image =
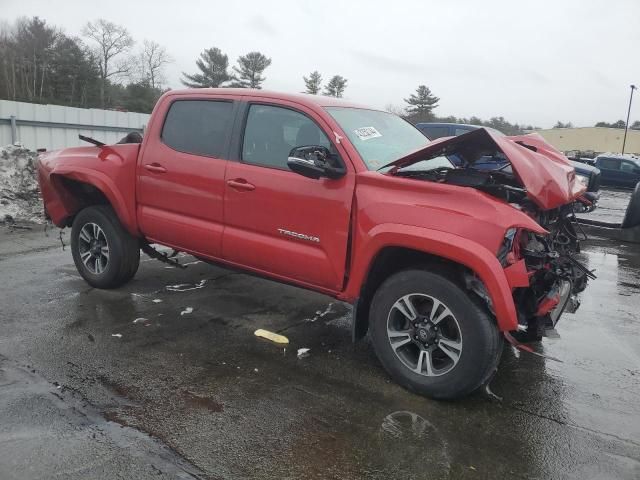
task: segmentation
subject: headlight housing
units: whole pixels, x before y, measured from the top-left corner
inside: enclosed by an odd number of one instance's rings
[[[586,175],[579,174],[575,174],[577,175],[575,176],[579,183],[581,183],[584,187],[588,188],[589,187],[590,177]]]

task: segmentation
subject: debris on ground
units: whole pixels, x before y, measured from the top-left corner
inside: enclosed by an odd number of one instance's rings
[[[322,318],[330,313],[332,313],[334,303],[332,302],[328,304],[328,305],[324,311],[319,310],[315,312],[315,313],[314,317],[307,319],[306,320],[306,321],[313,322],[317,321],[317,320]]]
[[[114,333],[116,334],[111,334],[112,337],[121,338],[122,338],[122,334],[118,333]]]
[[[259,329],[254,332],[255,336],[267,339],[275,343],[282,344],[288,344],[289,342],[288,338],[282,335],[277,334],[263,329]]]
[[[309,352],[311,350],[308,348],[299,348],[297,352],[297,357],[300,358],[304,358],[309,356]]]
[[[160,303],[164,300],[160,299],[153,299],[153,301],[152,299],[153,303]]]
[[[36,177],[35,161],[38,154],[18,144],[0,147],[0,223],[13,224],[17,221],[27,221],[39,223],[44,223],[42,202]]]
[[[149,326],[150,324],[150,320],[146,318],[142,317],[140,318],[136,318],[133,322],[134,324],[138,324],[142,323],[145,326]]]
[[[186,314],[189,314],[193,312],[193,308],[191,307],[187,307],[182,311],[180,313],[181,317],[182,316]]]
[[[204,279],[195,284],[185,283],[173,285],[168,285],[165,287],[167,291],[181,292],[199,289],[204,287],[207,281],[208,280]]]

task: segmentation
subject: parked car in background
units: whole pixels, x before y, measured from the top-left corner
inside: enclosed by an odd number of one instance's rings
[[[576,203],[576,212],[592,211],[596,208],[600,195],[601,174],[599,168],[577,161],[569,160],[575,170],[577,179],[588,188],[585,197],[591,202],[592,206],[587,206],[583,203]],[[414,125],[431,140],[443,137],[451,137],[460,135],[480,128],[484,128],[493,133],[500,136],[505,134],[493,128],[476,125],[465,124],[447,123],[426,122]],[[504,167],[507,163],[504,158],[485,157],[474,164],[474,168],[486,170],[500,169]],[[459,167],[460,163],[457,158],[453,157],[449,159]]]
[[[640,158],[630,155],[602,154],[597,157],[595,163],[602,173],[601,178],[603,185],[627,188],[634,188],[640,181]]]

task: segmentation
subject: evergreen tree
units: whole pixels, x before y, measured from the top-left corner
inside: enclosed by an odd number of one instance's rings
[[[233,67],[233,71],[237,74],[237,81],[232,84],[233,87],[248,88],[254,88],[259,89],[266,78],[262,75],[265,69],[271,65],[271,59],[259,52],[255,51],[238,58],[238,65]]]
[[[51,101],[75,107],[92,107],[100,105],[100,78],[96,62],[91,53],[80,40],[61,35],[56,42],[52,52],[48,96]]]
[[[122,107],[128,111],[144,113],[151,113],[155,104],[163,92],[159,88],[153,87],[147,82],[143,81],[136,83],[131,83],[126,86],[122,96]]]
[[[317,70],[310,73],[309,77],[303,76],[303,79],[305,83],[306,89],[304,93],[312,94],[316,95],[320,93],[322,78],[321,74]]]
[[[416,90],[416,94],[411,94],[409,98],[404,100],[408,105],[407,112],[410,117],[416,119],[416,121],[429,121],[434,119],[433,110],[438,106],[439,98],[433,95],[429,88],[424,85],[420,85]]]
[[[185,86],[193,88],[220,87],[234,79],[228,72],[228,56],[216,47],[203,50],[196,64],[201,73],[195,73],[190,75],[183,72],[184,77],[181,81]]]
[[[338,98],[342,98],[347,83],[347,79],[339,75],[336,75],[331,78],[329,82],[325,87],[323,94],[326,96],[330,96]]]

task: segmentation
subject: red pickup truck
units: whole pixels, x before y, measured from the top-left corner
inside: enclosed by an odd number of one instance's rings
[[[431,142],[409,123],[390,113],[323,96],[293,95],[254,90],[225,88],[170,91],[158,101],[143,137],[129,134],[120,144],[106,145],[88,138],[94,145],[44,153],[39,158],[38,176],[47,214],[58,227],[70,227],[73,259],[81,276],[93,287],[118,288],[136,275],[141,251],[159,257],[152,244],[165,245],[213,263],[235,267],[280,281],[321,292],[354,305],[353,332],[355,340],[369,334],[376,354],[389,374],[404,387],[438,399],[464,396],[487,382],[497,369],[504,337],[538,339],[546,328],[553,328],[564,310],[575,306],[576,295],[585,288],[590,272],[573,257],[579,248],[571,204],[580,199],[583,189],[566,158],[538,136],[500,137],[484,129]],[[473,168],[474,162],[487,155],[504,157],[508,164],[499,170],[481,171]],[[448,160],[454,155],[463,167],[456,167]]]

